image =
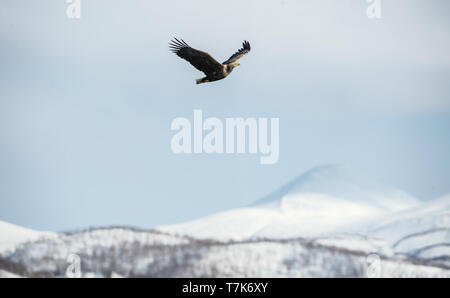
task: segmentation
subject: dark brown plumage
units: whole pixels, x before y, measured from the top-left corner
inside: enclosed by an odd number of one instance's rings
[[[220,80],[228,76],[232,72],[235,67],[241,65],[235,61],[241,58],[249,52],[251,48],[248,41],[243,41],[243,47],[235,53],[227,60],[222,63],[220,63],[209,54],[205,52],[194,49],[181,39],[181,40],[176,38],[169,43],[169,48],[178,56],[186,60],[197,69],[205,73],[206,77],[196,80],[196,84]]]

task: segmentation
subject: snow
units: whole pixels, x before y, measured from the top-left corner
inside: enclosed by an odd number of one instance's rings
[[[450,195],[432,201],[422,202],[402,191],[376,183],[341,166],[323,166],[309,171],[268,196],[249,206],[221,212],[189,222],[160,227],[164,231],[204,239],[235,240],[239,241],[251,239],[294,239],[299,238],[308,239],[317,244],[369,254],[376,253],[386,257],[403,256],[424,261],[430,261],[439,266],[450,266]]]
[[[424,248],[417,253],[416,257],[426,260],[431,260],[439,258],[449,258],[450,254],[450,247],[448,242],[444,245],[444,244],[440,245],[432,246]]]
[[[77,253],[83,260],[83,277],[126,277],[131,276],[170,277],[365,277],[367,273],[367,255],[375,253],[381,257],[381,277],[450,277],[450,195],[428,202],[422,202],[402,191],[376,183],[341,166],[326,166],[313,169],[266,197],[249,206],[221,212],[185,223],[161,227],[156,230],[143,230],[121,227],[94,229],[67,234],[55,234],[39,232],[0,222],[0,252],[7,251],[4,255],[9,264],[26,267],[28,276],[59,276],[64,273],[67,266],[67,255]],[[17,274],[7,269],[0,274],[5,276]]]
[[[371,238],[365,235],[344,233],[342,234],[331,234],[326,236],[313,239],[314,243],[320,244],[329,247],[344,248],[353,251],[358,252],[362,252],[366,254],[376,253],[381,254],[385,256],[391,256],[394,254],[392,249],[389,247],[385,241],[381,239]]]
[[[0,278],[20,278],[22,277],[18,275],[7,271],[3,270],[0,269]]]
[[[450,230],[443,229],[441,230],[434,230],[430,232],[414,234],[411,234],[406,237],[401,239],[396,242],[393,246],[397,252],[405,253],[408,254],[412,254],[421,250],[426,246],[430,246],[442,243],[450,243]]]
[[[392,214],[387,216],[368,231],[369,236],[384,239],[396,254],[406,255],[423,260],[435,260],[435,264],[450,266],[450,195],[425,203],[420,206]]]
[[[425,203],[420,206],[386,216],[383,220],[379,221],[372,229],[372,234],[396,241],[408,235],[430,232],[441,229],[450,229],[450,195]]]
[[[15,249],[19,244],[29,241],[33,241],[38,239],[42,237],[46,237],[54,235],[53,233],[36,231],[11,224],[6,222],[0,221],[0,255]]]
[[[314,237],[332,233],[357,232],[362,231],[373,223],[390,213],[420,205],[420,201],[400,190],[382,186],[362,176],[353,173],[343,166],[323,166],[311,170],[265,198],[248,207],[235,209],[218,213],[186,223],[159,227],[162,231],[193,236],[199,238],[230,239],[239,240],[251,238],[269,238],[276,239],[302,237]]]
[[[160,227],[163,231],[194,236],[198,238],[212,238],[225,240],[229,239],[238,240],[253,238],[284,238],[307,237],[342,231],[350,231],[354,229],[356,223],[366,222],[368,218],[375,218],[383,214],[382,210],[367,204],[360,204],[319,194],[307,194],[300,196],[287,196],[282,198],[280,206],[269,206],[249,208],[242,208],[223,212],[179,225]]]
[[[16,250],[8,259],[19,268],[26,266],[26,276],[63,277],[67,267],[67,253],[76,251],[82,261],[82,277],[186,277],[190,278],[205,277],[367,277],[367,253],[355,252],[315,244],[314,241],[298,239],[292,240],[256,240],[236,242],[219,242],[188,239],[179,244],[161,245],[157,239],[165,235],[152,232],[143,232],[128,230],[128,235],[120,241],[91,241],[90,231],[64,236],[63,243],[59,242],[59,238],[55,238],[27,243]],[[380,277],[450,277],[450,271],[439,267],[415,264],[404,258],[390,258],[382,257],[380,265]],[[147,233],[147,239],[153,238],[150,243],[135,241],[143,236],[139,233]],[[103,237],[109,237],[109,230],[103,230]],[[113,234],[119,232],[115,228]]]
[[[289,183],[268,196],[256,202],[256,206],[272,202],[278,202],[287,195],[293,196],[313,193],[314,194],[321,194],[333,198],[337,198],[352,202],[369,204],[375,207],[389,211],[402,210],[420,204],[420,201],[403,191],[398,189],[383,185],[359,173],[357,173],[342,165],[327,165],[314,168],[301,175]]]

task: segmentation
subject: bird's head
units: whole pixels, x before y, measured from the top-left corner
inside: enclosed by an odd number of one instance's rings
[[[230,72],[236,67],[241,65],[239,64],[241,63],[235,62],[237,63],[231,63],[227,65],[227,71]]]

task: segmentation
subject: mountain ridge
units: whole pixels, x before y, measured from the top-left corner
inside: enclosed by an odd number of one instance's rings
[[[163,231],[173,232],[202,238],[241,239],[255,237],[284,238],[317,236],[329,233],[344,232],[358,232],[358,228],[380,218],[388,213],[419,206],[422,202],[403,191],[389,187],[385,187],[351,171],[342,165],[326,165],[314,168],[306,172],[267,196],[246,207],[233,209],[220,212],[198,219],[184,223],[159,227]]]

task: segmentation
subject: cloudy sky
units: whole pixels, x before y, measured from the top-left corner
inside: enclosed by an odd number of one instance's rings
[[[117,224],[151,227],[188,220],[220,210],[242,206],[253,202],[312,167],[324,164],[343,164],[386,184],[401,188],[422,199],[431,199],[450,192],[450,33],[450,2],[446,0],[381,0],[382,18],[378,20],[366,18],[366,0],[190,1],[140,1],[82,0],[81,20],[69,20],[66,15],[67,2],[63,0],[0,0],[0,219],[36,229],[60,230]],[[205,117],[280,117],[280,160],[275,166],[260,165],[258,155],[175,155],[170,148],[172,120],[177,117],[192,118],[194,109],[202,109]],[[175,35],[223,61],[239,48],[244,38],[251,42],[252,52],[240,61],[242,65],[227,79],[216,83],[195,85],[194,81],[203,75],[168,51],[168,42]]]

